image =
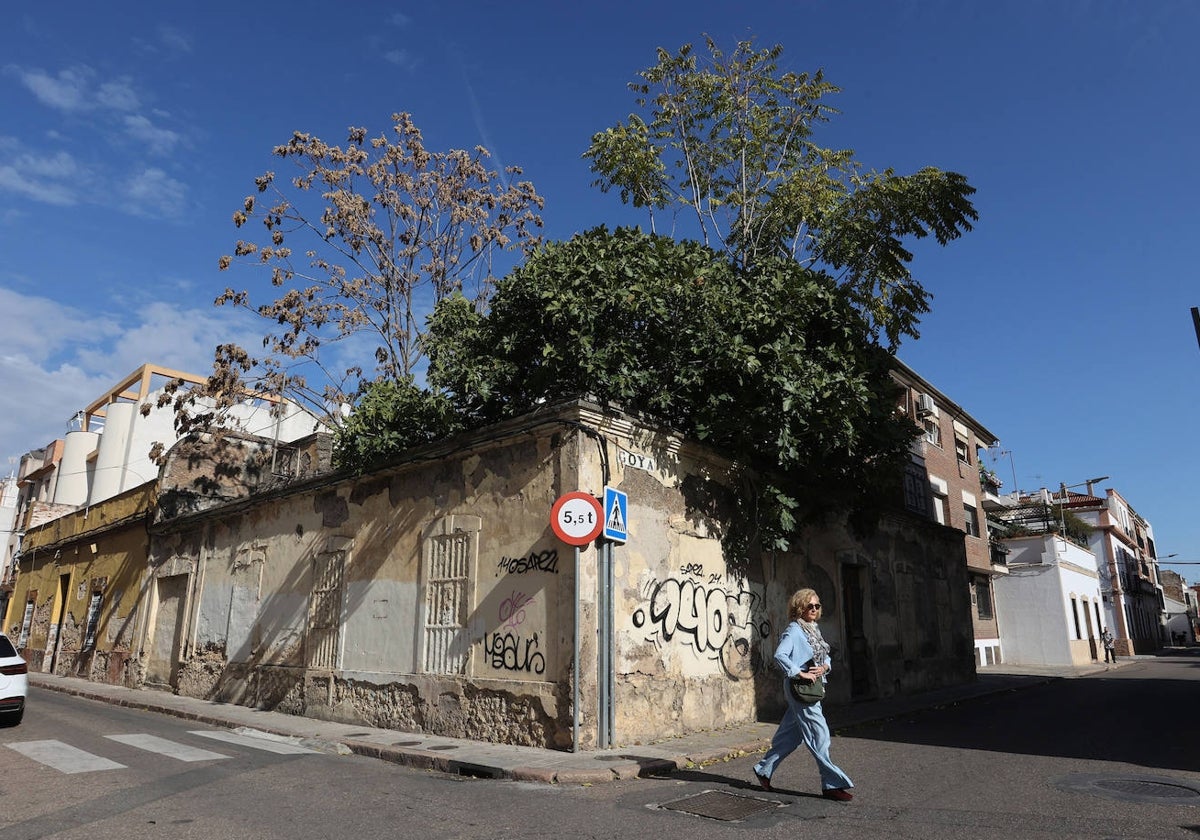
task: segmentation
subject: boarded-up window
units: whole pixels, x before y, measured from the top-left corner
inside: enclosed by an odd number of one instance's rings
[[[18,649],[23,648],[28,644],[32,618],[36,599],[36,592],[32,592],[29,596],[23,616],[17,645]]]
[[[467,649],[466,638],[466,622],[469,608],[468,597],[472,535],[465,531],[432,537],[427,545],[426,590],[423,669],[426,673],[449,674],[464,674]]]
[[[102,602],[102,593],[99,591],[92,591],[87,615],[85,636],[83,646],[83,651],[91,650],[95,648],[96,635],[100,618]]]
[[[340,666],[340,636],[345,558],[345,552],[340,550],[318,554],[313,561],[313,587],[310,599],[308,637],[308,668],[333,670]]]

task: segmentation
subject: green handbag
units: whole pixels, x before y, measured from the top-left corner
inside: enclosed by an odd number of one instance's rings
[[[825,694],[825,688],[823,680],[818,678],[810,682],[799,676],[789,678],[789,690],[795,700],[801,703],[810,705],[821,701]]]

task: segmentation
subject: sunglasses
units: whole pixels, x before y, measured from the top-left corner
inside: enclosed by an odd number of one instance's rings
[[[822,605],[818,603],[816,604],[812,604],[806,605],[805,609],[811,609],[822,610]]]

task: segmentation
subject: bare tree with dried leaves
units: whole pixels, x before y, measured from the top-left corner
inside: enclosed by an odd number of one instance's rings
[[[486,149],[430,151],[408,113],[396,113],[389,134],[370,137],[366,128],[351,127],[344,148],[299,131],[272,155],[295,164],[299,173],[285,182],[270,171],[255,179],[256,190],[232,216],[238,229],[260,221],[262,238],[238,239],[233,254],[219,259],[222,271],[241,263],[268,269],[275,300],[255,304],[249,291],[227,288],[214,304],[238,306],[255,313],[272,325],[263,339],[264,357],[258,358],[232,343],[217,348],[212,375],[203,386],[171,385],[160,402],[174,402],[178,434],[220,429],[223,410],[248,394],[290,399],[336,427],[341,406],[354,403],[373,383],[394,382],[411,389],[422,359],[425,317],[444,296],[461,291],[482,308],[491,293],[498,254],[514,249],[529,251],[538,245],[543,199],[516,166],[495,172]]]
[[[240,261],[266,267],[279,296],[269,303],[252,304],[250,292],[228,288],[215,302],[245,307],[278,327],[263,339],[267,357],[256,361],[256,390],[288,396],[320,411],[352,400],[365,382],[411,378],[421,361],[425,317],[439,299],[459,291],[481,304],[490,294],[496,253],[511,248],[531,248],[537,245],[543,200],[515,166],[500,174],[489,167],[490,153],[480,145],[471,150],[428,151],[409,113],[394,114],[391,135],[369,137],[366,128],[351,128],[344,148],[299,131],[272,153],[300,167],[285,191],[273,171],[255,179],[258,196],[248,196],[232,220],[240,230],[258,218],[263,226],[264,241],[238,240],[233,255],[220,258],[223,271]],[[324,376],[320,387],[309,379],[317,370]]]

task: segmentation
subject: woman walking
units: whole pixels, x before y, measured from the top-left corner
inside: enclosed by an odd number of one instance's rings
[[[832,762],[829,753],[831,736],[819,701],[805,702],[794,695],[790,685],[791,680],[809,683],[819,680],[823,683],[830,669],[829,645],[824,641],[817,624],[822,608],[817,592],[810,588],[805,588],[793,593],[788,604],[789,623],[781,637],[774,658],[785,674],[783,686],[788,708],[773,738],[770,748],[754,768],[755,775],[762,789],[771,790],[771,779],[779,763],[803,743],[816,759],[821,779],[823,797],[839,801],[850,801],[854,796],[848,791],[854,785],[847,775]]]

